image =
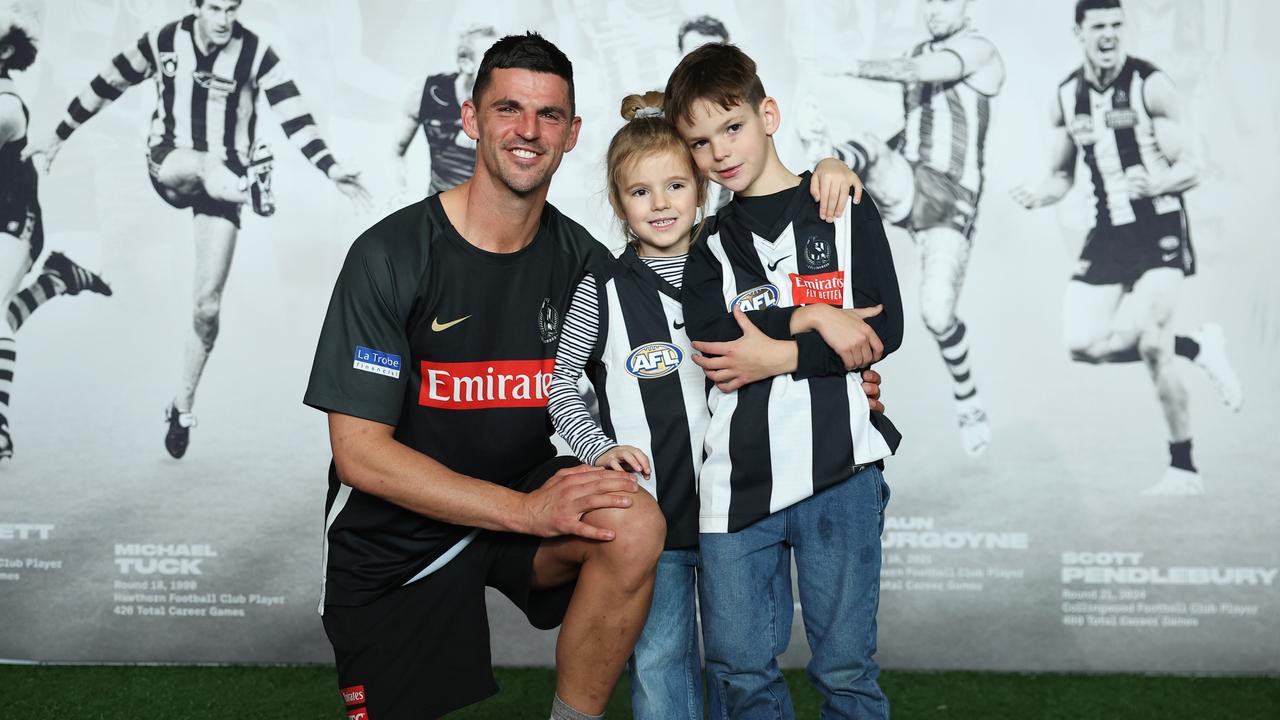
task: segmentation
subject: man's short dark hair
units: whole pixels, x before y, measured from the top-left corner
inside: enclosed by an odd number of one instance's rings
[[[13,48],[13,54],[3,62],[6,70],[22,71],[28,68],[34,63],[37,52],[35,42],[25,29],[15,25],[9,28],[0,38],[0,48],[9,47]]]
[[[701,101],[712,102],[727,110],[738,104],[748,105],[752,110],[757,109],[766,96],[754,61],[735,45],[723,43],[707,43],[684,57],[671,74],[664,93],[664,114],[673,123],[683,120],[691,124],[694,105]]]
[[[694,33],[709,37],[717,37],[722,42],[726,43],[730,41],[729,32],[723,23],[718,19],[709,15],[702,15],[688,20],[681,25],[678,31],[678,47],[681,52],[685,51],[684,43],[686,35]]]
[[[1085,13],[1090,10],[1109,9],[1122,9],[1120,0],[1077,0],[1075,11],[1075,21],[1077,26],[1082,23]]]
[[[530,31],[523,35],[509,35],[498,40],[484,53],[473,87],[472,97],[476,99],[481,97],[490,82],[492,71],[498,69],[520,69],[553,74],[564,79],[569,86],[570,112],[575,113],[575,97],[571,62],[555,45],[537,33]]]

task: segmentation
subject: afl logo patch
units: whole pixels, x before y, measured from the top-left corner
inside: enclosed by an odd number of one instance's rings
[[[625,366],[628,373],[640,379],[651,379],[666,376],[677,370],[683,358],[683,352],[675,345],[663,342],[646,343],[634,349],[626,360]]]
[[[172,77],[176,74],[178,67],[178,57],[176,52],[160,52],[158,56],[160,68],[162,72],[165,76]]]
[[[1181,246],[1181,241],[1179,237],[1170,235],[1162,237],[1158,242],[1161,249],[1165,251],[1173,251],[1179,249]]]
[[[746,291],[738,295],[733,301],[733,305],[746,312],[771,307],[778,306],[778,288],[770,283]]]

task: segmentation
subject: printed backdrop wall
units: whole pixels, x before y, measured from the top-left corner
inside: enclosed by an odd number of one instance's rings
[[[327,447],[325,418],[301,404],[317,334],[336,272],[352,239],[382,214],[428,192],[430,156],[420,133],[407,149],[404,192],[397,186],[397,138],[429,75],[457,72],[458,37],[470,26],[492,24],[500,33],[537,28],[574,60],[583,135],[552,183],[551,200],[615,248],[621,243],[603,194],[603,156],[625,94],[661,87],[680,55],[676,31],[688,19],[709,14],[759,63],[766,87],[781,105],[780,152],[793,169],[853,138],[888,140],[904,126],[900,85],[840,76],[859,59],[898,57],[929,36],[916,0],[862,0],[795,3],[555,0],[477,3],[244,0],[239,20],[276,49],[337,160],[360,171],[378,209],[361,215],[289,142],[264,97],[256,130],[274,149],[277,213],[264,219],[247,211],[221,301],[221,330],[198,391],[190,448],[180,461],[166,454],[164,410],[179,391],[191,317],[196,253],[191,214],[166,205],[151,188],[145,153],[156,90],[147,79],[76,131],[40,183],[47,247],[102,275],[114,293],[56,297],[21,324],[8,421],[16,452],[0,468],[0,658],[45,661],[267,662],[332,660],[317,614]],[[888,667],[1243,673],[1280,673],[1280,490],[1274,429],[1280,421],[1280,383],[1267,367],[1280,349],[1280,293],[1272,275],[1280,260],[1274,225],[1280,93],[1270,79],[1280,59],[1271,31],[1280,21],[1280,8],[1265,0],[1128,0],[1122,47],[1166,70],[1187,108],[1183,146],[1198,158],[1199,184],[1185,196],[1199,272],[1181,285],[1171,325],[1181,335],[1216,322],[1245,393],[1240,413],[1226,408],[1200,365],[1180,359],[1203,495],[1146,495],[1168,466],[1168,429],[1145,365],[1072,363],[1063,338],[1065,289],[1094,218],[1093,191],[1083,163],[1071,194],[1054,207],[1028,211],[1011,200],[1011,189],[1047,175],[1057,86],[1083,60],[1069,1],[980,0],[971,4],[972,23],[996,46],[1008,73],[989,116],[984,186],[960,311],[968,326],[973,369],[992,428],[990,447],[976,459],[962,449],[947,371],[920,316],[918,252],[910,234],[889,228],[910,325],[902,350],[881,365],[886,403],[906,440],[886,471],[894,494],[884,535],[880,660]],[[39,58],[14,80],[31,113],[32,143],[51,134],[72,99],[141,35],[191,11],[182,0],[51,0],[25,3],[39,19]],[[529,630],[506,599],[491,597],[496,662],[549,665],[555,635]],[[799,613],[786,663],[802,664],[807,656]],[[21,286],[38,278],[43,256]]]

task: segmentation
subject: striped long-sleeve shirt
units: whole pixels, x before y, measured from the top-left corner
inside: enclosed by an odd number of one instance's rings
[[[151,121],[149,147],[167,145],[210,153],[234,166],[247,166],[257,123],[256,101],[260,90],[281,121],[282,128],[293,144],[323,173],[335,162],[295,84],[273,49],[256,35],[236,22],[229,43],[202,54],[195,37],[193,14],[144,34],[138,41],[115,56],[106,68],[71,102],[56,132],[65,141],[76,129],[133,86],[151,78],[156,82],[158,102]]]

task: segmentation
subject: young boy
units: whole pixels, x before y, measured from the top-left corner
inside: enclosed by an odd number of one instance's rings
[[[694,245],[685,269],[683,305],[687,334],[704,357],[694,357],[713,384],[707,395],[711,413],[700,480],[701,608],[710,688],[731,718],[793,718],[794,714],[776,658],[788,646],[793,612],[791,562],[794,551],[806,633],[813,656],[806,671],[824,697],[822,717],[888,718],[888,702],[877,683],[878,665],[874,660],[883,512],[888,496],[880,462],[896,449],[900,436],[886,417],[870,410],[858,373],[901,345],[902,309],[894,267],[878,210],[871,200],[854,206],[832,225],[822,221],[809,192],[809,173],[797,177],[781,164],[771,137],[781,121],[776,101],[766,96],[753,61],[732,44],[708,44],[686,56],[672,74],[665,92],[665,111],[691,149],[700,172],[734,192],[734,200],[711,220],[703,240]]]

